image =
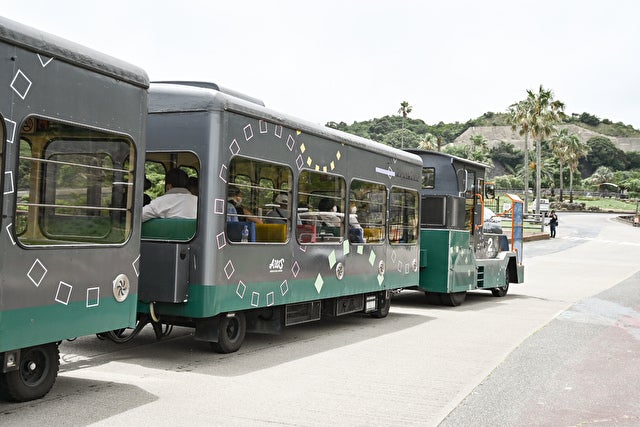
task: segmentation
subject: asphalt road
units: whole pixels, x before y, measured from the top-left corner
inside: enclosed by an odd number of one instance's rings
[[[48,424],[71,426],[152,424],[156,426],[198,425],[419,425],[423,426],[452,425],[640,425],[638,374],[640,327],[637,289],[640,284],[640,229],[614,221],[613,215],[586,215],[562,214],[557,239],[525,243],[526,284],[513,285],[506,298],[495,298],[485,292],[471,293],[460,308],[428,307],[421,292],[404,292],[394,298],[391,313],[385,320],[356,315],[291,327],[279,336],[249,335],[238,353],[226,355],[213,354],[207,345],[193,340],[190,329],[177,328],[169,338],[157,342],[149,329],[130,343],[118,345],[89,336],[61,344],[62,364],[59,378],[49,396],[35,402],[17,404],[0,402],[0,425],[40,426]]]

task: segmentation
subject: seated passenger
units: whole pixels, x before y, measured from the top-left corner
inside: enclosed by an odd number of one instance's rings
[[[151,189],[152,185],[151,181],[147,178],[145,176],[144,183],[144,191],[145,191],[143,195],[143,204],[144,206],[148,205],[151,201],[151,196],[150,196],[145,192]]]
[[[187,189],[195,196],[199,196],[199,182],[198,177],[192,176],[191,175],[188,179]]]
[[[190,193],[187,189],[188,176],[184,171],[176,168],[167,171],[165,179],[165,187],[166,191],[164,195],[158,197],[143,207],[142,222],[155,218],[178,218],[195,219],[197,215],[197,204],[198,198]]]
[[[318,204],[318,209],[319,213],[318,216],[321,225],[325,226],[336,227],[340,227],[342,220],[337,214],[337,208],[335,204],[333,199],[327,198],[322,198]]]
[[[289,213],[288,206],[289,202],[287,193],[280,193],[275,199],[275,204],[279,205],[272,210],[266,214],[266,218],[264,222],[268,224],[286,224],[289,217]]]
[[[348,235],[350,243],[364,243],[363,230],[361,226],[358,221],[357,214],[357,208],[355,202],[351,202],[350,206],[349,217],[349,228]]]
[[[262,220],[254,215],[251,211],[242,205],[243,197],[241,190],[235,186],[229,186],[229,194],[227,206],[227,222],[246,221],[253,222],[257,224],[261,224]]]

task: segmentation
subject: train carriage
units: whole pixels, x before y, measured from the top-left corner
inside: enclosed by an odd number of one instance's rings
[[[140,288],[140,315],[158,324],[195,326],[195,339],[209,341],[218,352],[237,351],[246,331],[273,332],[287,325],[316,320],[322,316],[364,312],[383,317],[388,313],[391,290],[418,283],[419,236],[418,227],[421,162],[417,156],[360,138],[300,120],[267,109],[258,100],[225,90],[211,83],[187,82],[152,83],[149,101],[147,170],[181,168],[198,181],[198,219],[153,219],[143,223]],[[238,192],[243,198],[241,213],[230,212],[228,199]]]
[[[0,78],[3,95],[0,99],[0,120],[2,172],[0,247],[0,357],[1,362],[0,389],[9,399],[26,400],[42,397],[54,383],[58,368],[57,342],[64,339],[135,325],[136,313],[140,223],[134,220],[141,205],[143,175],[135,172],[143,169],[148,78],[142,69],[45,33],[0,17]]]
[[[419,150],[406,150],[421,156],[423,163],[421,194],[422,200],[420,221],[421,239],[420,283],[417,289],[425,291],[429,302],[454,306],[461,304],[470,290],[489,290],[494,296],[501,297],[507,294],[510,283],[520,283],[524,281],[522,221],[522,202],[516,195],[508,195],[511,201],[509,216],[511,220],[511,235],[507,235],[488,228],[486,222],[490,218],[485,218],[485,201],[495,198],[493,186],[485,182],[486,165],[439,152]]]

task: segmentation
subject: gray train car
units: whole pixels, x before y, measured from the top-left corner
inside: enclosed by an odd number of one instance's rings
[[[486,165],[440,152],[417,150],[406,150],[420,156],[423,162],[421,193],[422,200],[420,221],[421,239],[420,284],[417,289],[424,291],[431,303],[455,306],[462,304],[469,290],[489,290],[494,296],[502,297],[507,294],[510,283],[522,283],[524,279],[524,266],[522,262],[522,201],[516,196],[510,196],[512,201],[512,235],[507,237],[501,230],[490,229],[485,216],[484,201],[494,197],[493,187],[485,182]]]
[[[140,223],[133,220],[140,214],[143,185],[144,153],[148,77],[141,69],[46,33],[0,17],[0,88],[0,120],[2,180],[0,244],[0,390],[5,397],[19,401],[39,398],[48,392],[54,383],[59,365],[58,341],[66,339],[135,325],[139,266]]]
[[[284,326],[360,311],[380,318],[388,314],[391,290],[418,284],[419,237],[418,233],[419,197],[422,162],[418,156],[267,109],[259,100],[225,90],[212,83],[186,82],[152,83],[150,90],[146,170],[182,169],[198,181],[197,219],[154,218],[143,223],[140,287],[140,317],[159,325],[179,325],[195,327],[195,339],[211,342],[217,352],[233,352],[240,347],[246,332],[277,332]]]

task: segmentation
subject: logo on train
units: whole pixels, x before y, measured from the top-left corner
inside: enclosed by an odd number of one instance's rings
[[[271,263],[269,265],[269,269],[271,273],[277,272],[281,272],[283,271],[284,263],[284,258],[280,258],[282,259],[272,259]]]

